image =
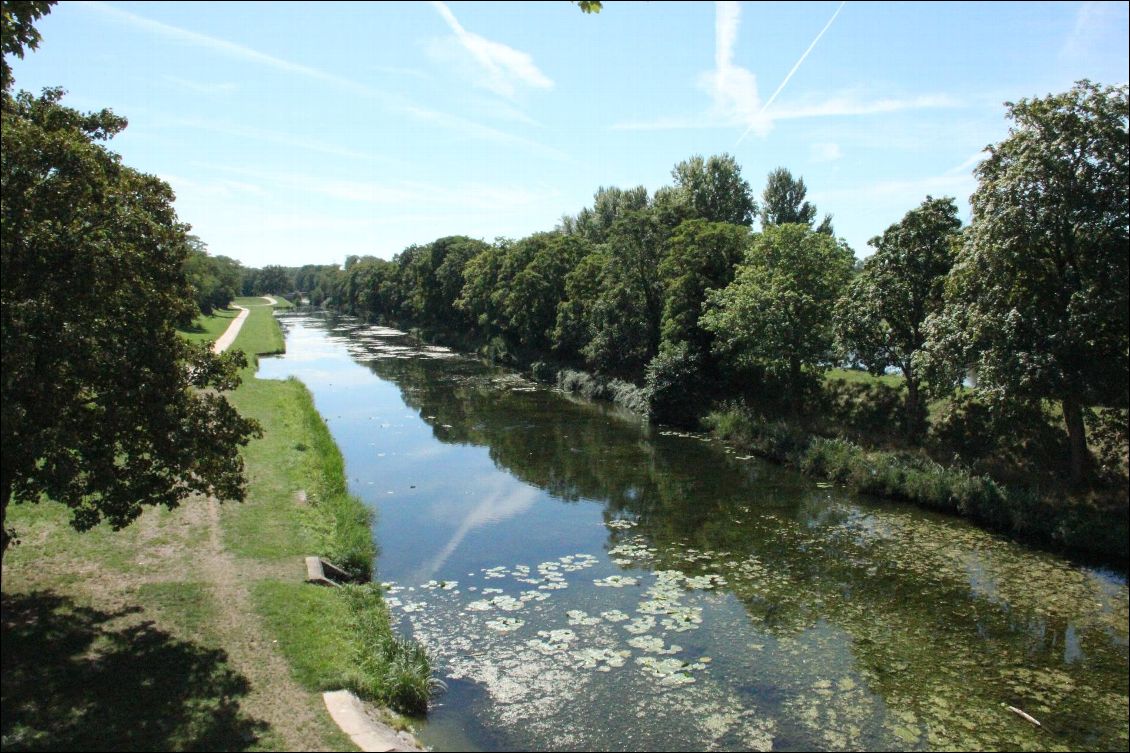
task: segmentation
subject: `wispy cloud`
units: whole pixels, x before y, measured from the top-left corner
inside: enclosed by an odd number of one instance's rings
[[[989,155],[988,150],[980,150],[959,164],[946,171],[946,175],[954,175],[970,173],[972,169],[986,159]]]
[[[379,96],[379,91],[360,83],[311,67],[289,61],[225,40],[184,29],[143,17],[101,2],[91,2],[78,5],[125,22],[133,26],[185,43],[209,49],[227,56],[338,86],[359,93]]]
[[[1076,14],[1075,22],[1059,53],[1060,60],[1066,62],[1090,62],[1101,56],[1100,51],[1108,44],[1117,44],[1125,48],[1126,31],[1128,11],[1126,3],[1097,2],[1091,1],[1082,4]]]
[[[440,210],[472,211],[480,213],[507,213],[554,202],[560,196],[557,188],[541,185],[505,185],[477,182],[454,185],[437,184],[421,181],[377,181],[348,178],[332,178],[301,172],[265,170],[218,165],[201,166],[211,172],[240,177],[240,181],[218,178],[207,181],[207,186],[267,186],[279,193],[316,195],[340,201],[384,207],[410,209],[427,206],[429,211]],[[192,183],[186,181],[185,185],[206,185],[202,180]]]
[[[210,95],[228,93],[234,92],[238,89],[238,85],[232,82],[210,83],[202,83],[164,74],[162,78],[167,81],[183,88],[202,94]]]
[[[847,1],[843,0],[834,13],[809,46],[790,70],[781,83],[761,109],[757,115],[763,116],[765,112],[769,108],[816,45],[835,20]],[[739,145],[757,124],[755,120],[738,140]]]
[[[155,34],[210,50],[237,59],[334,85],[346,90],[375,98],[388,108],[440,127],[457,131],[471,137],[503,144],[521,146],[556,159],[569,159],[563,152],[535,141],[463,118],[416,105],[401,97],[384,92],[371,86],[314,68],[289,61],[231,42],[142,17],[101,2],[91,2],[80,5]],[[508,63],[498,63],[500,70],[518,71],[523,80],[536,81],[542,74],[533,66],[536,76],[518,63],[525,54],[481,38],[467,32],[463,32],[485,43],[481,47],[488,55]],[[304,144],[294,144],[332,153],[333,147],[323,144],[320,149]],[[441,7],[454,20],[446,6],[438,2],[437,7]],[[499,48],[511,51],[514,55],[498,52]],[[553,82],[544,79],[551,87]]]
[[[756,77],[751,71],[734,63],[734,54],[740,23],[740,8],[737,2],[717,2],[715,20],[715,68],[700,76],[700,86],[707,91],[712,100],[711,120],[720,124],[741,124],[765,133],[771,124],[760,116],[761,109]]]
[[[843,2],[800,57],[767,102],[762,103],[759,95],[756,74],[735,63],[735,52],[740,28],[741,10],[737,2],[716,2],[714,68],[699,76],[699,85],[711,98],[711,107],[706,113],[687,116],[666,116],[646,120],[617,122],[610,127],[614,130],[641,131],[695,129],[724,129],[740,127],[745,129],[738,143],[751,132],[763,137],[768,134],[775,120],[883,114],[902,110],[959,106],[959,102],[951,97],[940,95],[923,95],[906,98],[891,97],[874,99],[861,98],[857,92],[845,92],[816,100],[809,98],[786,105],[770,106],[831,25],[844,6]]]
[[[836,161],[842,158],[843,152],[838,144],[830,142],[819,142],[811,145],[810,150],[810,157],[811,161],[819,163]]]
[[[404,103],[399,105],[395,109],[416,119],[476,138],[507,145],[518,145],[556,160],[571,161],[571,157],[563,151],[536,141],[454,115],[411,104]]]
[[[960,107],[962,103],[958,99],[945,95],[923,95],[906,98],[892,97],[868,100],[859,98],[855,93],[836,95],[827,99],[781,107],[774,111],[771,117],[775,120],[882,114],[907,110]]]
[[[520,86],[542,89],[551,89],[555,83],[536,66],[531,55],[502,43],[487,39],[464,28],[445,3],[434,0],[431,4],[450,28],[459,47],[475,64],[477,71],[472,79],[473,83],[508,98],[514,98]],[[431,51],[435,57],[454,57],[451,62],[462,63],[465,56],[450,56],[451,49],[441,46],[432,46]]]
[[[876,201],[919,202],[927,195],[937,196],[953,196],[964,203],[976,187],[976,180],[970,174],[947,174],[906,180],[886,180],[843,189],[813,192],[810,197],[816,202],[832,203],[845,200],[856,202]]]
[[[267,142],[282,146],[355,160],[403,165],[408,164],[401,160],[373,153],[352,149],[306,136],[255,127],[243,126],[225,122],[201,118],[158,118],[153,121],[153,126],[197,129],[250,140]]]
[[[779,120],[876,115],[908,110],[961,107],[963,103],[956,98],[946,95],[923,95],[905,98],[889,97],[874,99],[861,98],[857,92],[848,92],[819,99],[809,98],[799,103],[777,107],[770,113],[765,113],[753,132],[763,135],[762,129]],[[676,117],[659,118],[647,121],[626,121],[612,125],[613,130],[669,130],[702,128],[709,129],[730,128],[736,124],[733,120],[713,119],[698,117]]]

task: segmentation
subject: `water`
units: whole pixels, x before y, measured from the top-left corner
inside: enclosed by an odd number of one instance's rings
[[[666,750],[1128,749],[1128,600],[1126,578],[1015,545],[955,520],[907,507],[870,501],[732,451],[703,437],[663,431],[606,406],[583,403],[442,348],[416,346],[400,333],[349,319],[297,312],[280,316],[288,340],[285,357],[261,360],[261,377],[297,376],[307,384],[345,457],[351,490],[377,511],[378,570],[399,628],[429,646],[448,691],[437,697],[420,737],[437,750],[563,749]],[[1007,707],[1021,709],[1043,723],[1039,729]]]

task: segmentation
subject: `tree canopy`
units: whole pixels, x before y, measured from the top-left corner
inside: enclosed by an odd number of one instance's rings
[[[890,366],[903,372],[908,390],[906,411],[909,433],[917,436],[924,420],[919,399],[919,376],[913,362],[914,355],[923,347],[926,337],[924,326],[927,317],[941,309],[944,283],[952,265],[961,222],[957,216],[958,210],[954,199],[928,197],[923,203],[869,242],[876,252],[867,259],[861,272],[852,281],[836,312],[837,335],[842,347],[878,377]]]
[[[850,249],[824,234],[816,232],[801,224],[769,226],[758,235],[731,283],[709,295],[707,309],[700,319],[701,326],[715,336],[714,350],[726,360],[739,366],[758,366],[779,377],[786,387],[795,405],[803,388],[803,369],[832,361],[833,341],[832,314],[851,273],[854,257]]]
[[[1072,477],[1080,479],[1088,460],[1083,414],[1085,405],[1126,406],[1128,382],[1128,254],[1130,219],[1127,85],[1104,88],[1083,80],[1066,93],[1007,104],[1012,124],[1008,138],[989,148],[990,155],[976,170],[980,183],[972,197],[973,221],[946,289],[946,308],[931,321],[926,363],[953,384],[966,366],[976,369],[979,393],[994,401],[1052,399],[1060,402],[1072,449]]]
[[[71,506],[75,528],[88,529],[104,519],[117,529],[131,522],[147,504],[175,505],[190,493],[206,493],[229,499],[243,498],[242,461],[237,450],[258,428],[240,416],[217,390],[231,389],[238,383],[237,368],[245,363],[241,353],[219,356],[178,336],[174,326],[198,312],[183,270],[190,252],[187,228],[175,216],[172,190],[164,182],[126,167],[103,143],[126,127],[126,121],[108,110],[85,114],[59,104],[64,91],[51,88],[38,98],[24,92],[15,96],[3,90],[0,237],[3,384],[2,437],[3,550],[11,540],[5,518],[10,502],[36,502],[45,496]],[[4,53],[11,38],[35,39],[26,31],[11,30],[17,4],[4,3]]]

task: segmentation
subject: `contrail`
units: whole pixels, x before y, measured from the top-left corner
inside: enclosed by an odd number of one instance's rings
[[[848,0],[843,0],[826,24],[792,68],[778,87],[766,103],[762,107],[758,114],[760,116],[765,112],[785,86],[824,34],[836,19],[842,9]],[[751,124],[737,141],[736,145],[741,143],[751,130],[753,130],[755,124]]]

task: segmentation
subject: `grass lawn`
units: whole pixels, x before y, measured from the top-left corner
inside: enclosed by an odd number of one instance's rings
[[[249,486],[246,502],[220,505],[199,497],[186,500],[175,510],[149,509],[125,530],[114,532],[104,525],[83,534],[69,528],[69,509],[54,502],[14,505],[7,518],[21,542],[8,550],[3,561],[3,653],[0,686],[3,713],[0,728],[4,750],[280,750],[353,750],[352,743],[331,721],[316,691],[349,683],[354,646],[348,602],[333,591],[305,584],[302,555],[317,553],[332,525],[320,523],[315,506],[296,504],[295,492],[303,488],[316,497],[323,474],[316,456],[292,458],[296,446],[316,444],[305,411],[310,399],[301,383],[257,380],[249,367],[231,402],[263,423],[265,435],[243,450]],[[284,341],[263,298],[239,300],[252,311],[234,346],[251,353],[281,350]],[[219,336],[238,312],[232,308],[200,320],[185,336],[207,342]]]
[[[871,383],[878,382],[894,388],[901,387],[905,378],[900,374],[887,374],[876,377],[865,371],[854,369],[833,368],[826,371],[824,375],[825,380],[839,379],[850,382]]]

